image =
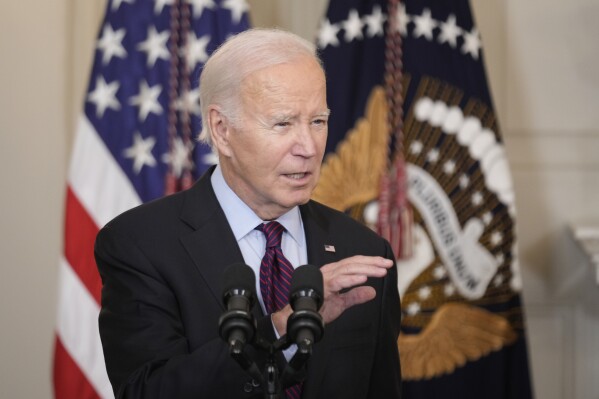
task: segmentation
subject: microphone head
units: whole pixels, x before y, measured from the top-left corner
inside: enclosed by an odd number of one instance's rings
[[[295,270],[291,280],[290,291],[291,303],[293,304],[295,297],[309,296],[312,297],[316,300],[318,308],[322,305],[323,299],[323,278],[322,273],[318,267],[309,264],[307,265],[299,266]]]
[[[243,263],[235,263],[228,266],[223,273],[223,298],[226,304],[229,297],[234,294],[248,296],[252,301],[256,295],[255,289],[256,285],[256,280],[254,271],[247,265]]]

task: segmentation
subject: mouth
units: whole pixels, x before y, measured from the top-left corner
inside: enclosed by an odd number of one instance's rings
[[[286,173],[281,175],[286,179],[288,183],[295,187],[303,187],[309,184],[313,184],[312,183],[313,172],[298,172],[296,173]]]
[[[300,173],[296,173],[288,174],[284,174],[284,176],[293,180],[301,180],[310,175],[310,173],[308,172],[304,172]]]

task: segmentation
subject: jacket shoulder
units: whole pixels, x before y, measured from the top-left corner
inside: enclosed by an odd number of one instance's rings
[[[304,207],[305,214],[312,217],[327,230],[329,231],[332,236],[341,237],[345,237],[352,241],[363,241],[366,243],[372,243],[377,245],[387,244],[387,241],[369,228],[346,214],[316,201],[310,200]]]

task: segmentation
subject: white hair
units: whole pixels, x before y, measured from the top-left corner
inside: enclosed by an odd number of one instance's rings
[[[308,41],[292,33],[277,29],[254,28],[240,33],[229,38],[212,54],[204,66],[200,78],[200,101],[202,121],[202,130],[199,136],[199,140],[212,146],[210,127],[208,121],[208,108],[212,105],[218,105],[224,116],[236,127],[240,126],[239,116],[241,108],[240,90],[242,82],[249,75],[259,70],[275,65],[289,63],[295,60],[306,56],[313,57],[322,68],[322,64],[316,53],[316,47]]]

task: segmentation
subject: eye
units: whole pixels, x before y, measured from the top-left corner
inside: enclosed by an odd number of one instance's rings
[[[286,127],[291,125],[292,124],[288,121],[280,121],[282,122],[278,122],[273,126],[278,127]]]
[[[325,118],[317,118],[312,121],[312,124],[318,126],[326,126],[328,122],[329,121]]]

